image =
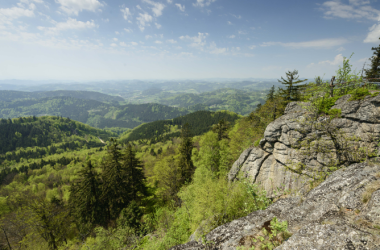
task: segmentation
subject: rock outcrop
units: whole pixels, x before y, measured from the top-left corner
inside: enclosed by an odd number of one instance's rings
[[[299,121],[308,116],[307,104],[292,102],[286,107],[285,114],[268,125],[259,146],[245,150],[233,165],[228,176],[230,182],[241,177],[249,177],[253,182],[258,184],[267,191],[268,196],[275,197],[287,190],[298,191],[296,192],[304,193],[308,191],[308,178],[304,176],[301,177],[297,174],[288,170],[284,166],[290,163],[302,163],[306,165],[310,168],[319,168],[324,166],[326,160],[319,154],[306,156],[299,153],[294,146],[308,135],[300,133],[301,126]],[[332,109],[341,109],[341,117],[333,120],[336,126],[349,137],[356,137],[359,142],[377,142],[380,137],[380,95],[374,97],[368,96],[362,100],[349,102],[350,95],[346,95],[337,100]],[[376,143],[371,146],[376,148]]]
[[[292,236],[275,249],[280,250],[300,249],[304,250],[327,249],[380,249],[380,165],[369,163],[359,163],[336,171],[317,187],[302,197],[292,197],[280,199],[263,211],[256,211],[247,216],[218,227],[205,236],[207,245],[194,241],[171,248],[171,250],[189,250],[212,249],[234,250],[238,248],[249,249],[256,244],[253,240],[275,216],[279,221],[288,221],[288,229]]]
[[[218,227],[206,235],[204,243],[193,240],[185,244],[174,247],[170,250],[182,250],[219,249],[227,250],[238,249],[259,249],[255,241],[263,234],[263,228],[267,228],[275,216],[279,222],[288,221],[288,230],[291,236],[275,249],[280,250],[297,249],[301,250],[316,249],[380,249],[380,164],[377,157],[367,158],[365,163],[351,163],[348,159],[341,169],[331,173],[320,185],[310,191],[309,181],[311,177],[305,177],[304,172],[291,171],[288,166],[294,163],[301,163],[311,169],[322,169],[327,165],[325,157],[319,153],[309,154],[303,154],[300,142],[317,135],[324,141],[333,141],[317,129],[304,130],[302,122],[311,114],[305,103],[290,103],[285,110],[285,114],[268,125],[258,147],[252,147],[244,151],[233,165],[228,175],[229,181],[234,181],[240,178],[249,178],[267,191],[267,195],[273,198],[282,196],[287,198],[280,198],[265,210],[253,212],[249,215]],[[380,139],[380,96],[368,96],[361,100],[348,102],[350,95],[339,98],[331,109],[337,109],[341,111],[340,117],[330,120],[335,128],[344,134],[345,138],[350,138],[349,144],[355,144],[350,153],[354,153],[363,149],[363,145],[372,150],[378,155],[378,143]],[[327,117],[318,117],[317,121],[323,120]],[[296,192],[283,192],[289,189]]]

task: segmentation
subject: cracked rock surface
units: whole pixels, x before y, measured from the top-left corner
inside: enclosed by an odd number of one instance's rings
[[[293,235],[275,250],[283,250],[297,249],[301,250],[328,249],[334,250],[339,249],[380,249],[380,166],[372,163],[359,163],[336,171],[328,177],[325,181],[302,197],[291,197],[279,199],[265,210],[253,212],[249,215],[218,227],[206,235],[207,246],[197,241],[193,241],[171,248],[171,250],[189,250],[212,249],[234,250],[239,247],[244,246],[248,249],[253,246],[252,239],[260,233],[265,225],[275,217],[280,221],[288,221],[288,230]],[[367,201],[363,203],[363,195],[369,187],[373,187]]]
[[[233,165],[229,173],[228,177],[230,181],[236,180],[240,177],[247,177],[267,191],[268,197],[275,197],[287,190],[299,191],[301,193],[307,192],[308,188],[308,178],[304,177],[300,178],[298,174],[286,170],[285,165],[291,162],[295,163],[300,162],[312,168],[318,168],[322,166],[326,163],[321,155],[314,155],[306,157],[298,152],[293,146],[306,136],[299,133],[300,125],[299,120],[307,115],[307,103],[292,102],[286,107],[285,114],[268,125],[264,133],[264,137],[260,142],[259,146],[245,150],[240,157]],[[346,95],[337,100],[332,109],[341,109],[341,117],[334,120],[336,125],[349,136],[356,136],[361,143],[370,140],[379,141],[380,137],[380,95],[374,97],[368,96],[362,100],[349,102],[350,95]]]
[[[300,124],[299,120],[308,115],[305,103],[299,103],[293,102],[288,104],[285,114],[268,125],[258,147],[252,147],[245,150],[233,165],[228,175],[229,181],[237,181],[241,178],[247,177],[267,191],[267,195],[272,198],[277,197],[286,190],[295,190],[299,193],[278,200],[266,209],[261,211],[256,211],[248,215],[216,228],[206,235],[206,245],[194,240],[182,245],[174,246],[171,250],[222,250],[248,249],[256,244],[251,240],[256,238],[275,216],[279,221],[287,221],[291,236],[279,246],[275,250],[327,250],[380,249],[380,162],[375,159],[362,163],[349,164],[345,167],[334,172],[324,181],[315,188],[310,191],[308,179],[301,178],[298,174],[285,169],[285,164],[292,162],[300,162],[312,168],[317,168],[324,164],[325,159],[319,154],[315,154],[308,157],[301,155],[293,147],[307,135],[299,133]],[[341,117],[334,119],[336,126],[349,136],[355,136],[360,143],[367,143],[370,139],[376,142],[374,149],[378,150],[377,144],[380,139],[380,95],[375,97],[367,96],[362,100],[347,102],[351,95],[346,95],[337,100],[332,109],[341,109]]]

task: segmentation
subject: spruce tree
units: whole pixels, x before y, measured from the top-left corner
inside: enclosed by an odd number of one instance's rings
[[[98,224],[102,225],[104,221],[101,203],[100,202],[100,182],[98,173],[94,169],[90,161],[88,161],[86,165],[78,172],[79,178],[70,186],[70,196],[69,203],[71,209],[78,218],[79,216],[80,223],[87,224]]]
[[[272,101],[274,100],[275,90],[275,86],[273,85],[270,89],[267,95],[267,101]]]
[[[222,140],[223,139],[228,139],[227,131],[229,127],[228,122],[227,122],[223,119],[216,124],[212,126],[212,131],[218,135],[218,141]]]
[[[190,128],[189,124],[187,122],[186,124],[182,126],[181,135],[181,143],[179,147],[179,151],[180,155],[179,160],[179,166],[181,173],[181,181],[182,183],[189,182],[191,179],[192,175],[194,171],[194,167],[193,162],[191,158],[192,154],[193,144]]]
[[[129,183],[129,195],[134,201],[139,202],[143,196],[147,195],[147,189],[144,182],[145,179],[143,171],[143,166],[140,160],[137,159],[136,154],[131,145],[129,144],[128,144],[125,150],[125,152],[123,156],[123,164],[128,173]]]
[[[371,66],[370,68],[365,70],[366,76],[366,78],[380,78],[380,45],[377,47],[372,47],[371,50],[374,50],[373,55],[371,58]],[[378,80],[368,80],[376,82]]]
[[[281,76],[281,80],[277,80],[281,83],[287,86],[287,88],[285,89],[280,89],[280,93],[279,94],[284,98],[286,102],[295,101],[299,101],[300,99],[300,93],[301,89],[305,87],[305,85],[296,85],[306,81],[307,81],[307,79],[301,80],[299,80],[298,72],[299,71],[295,70],[294,71],[290,71],[286,72],[286,76],[287,80],[282,77]]]
[[[123,157],[120,151],[119,145],[115,139],[111,139],[111,143],[108,149],[108,154],[106,159],[103,163],[103,169],[102,178],[103,182],[101,200],[106,204],[107,210],[107,220],[116,219],[119,215],[120,211],[124,208],[128,206],[131,200],[129,171],[123,163]]]

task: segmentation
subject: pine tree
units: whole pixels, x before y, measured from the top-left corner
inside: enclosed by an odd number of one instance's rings
[[[228,139],[227,131],[229,127],[228,122],[227,122],[223,119],[216,124],[212,126],[212,131],[218,135],[218,141],[222,140],[223,139]]]
[[[128,144],[124,154],[123,157],[123,164],[128,172],[129,181],[129,195],[134,201],[139,202],[143,196],[147,195],[147,190],[144,181],[145,179],[143,171],[143,166],[141,162],[137,159],[136,154],[131,145],[129,144]]]
[[[192,175],[194,171],[194,167],[193,162],[191,158],[192,154],[193,144],[190,128],[189,124],[187,122],[186,124],[182,126],[181,137],[181,143],[179,147],[180,156],[179,159],[179,166],[181,173],[181,181],[182,183],[189,182],[191,179]]]
[[[366,75],[366,78],[380,78],[380,45],[377,47],[372,47],[371,50],[374,50],[373,55],[371,58],[371,65],[370,69],[366,69],[365,71]],[[377,82],[376,81],[376,80],[372,80],[373,81]]]
[[[295,85],[307,81],[307,79],[302,80],[298,80],[299,76],[298,77],[298,72],[299,71],[295,70],[294,71],[290,71],[286,72],[286,76],[287,80],[282,77],[281,76],[281,80],[277,80],[281,83],[286,85],[288,87],[285,89],[280,89],[280,93],[279,93],[287,102],[300,100],[300,92],[302,88],[306,85]]]
[[[104,221],[100,199],[100,182],[98,173],[94,169],[90,161],[88,161],[86,166],[81,166],[84,168],[78,173],[79,177],[75,182],[70,188],[70,198],[69,202],[71,210],[78,216],[81,223],[86,224],[98,224],[102,225]]]
[[[108,154],[105,162],[103,162],[103,169],[102,178],[103,182],[101,200],[106,204],[107,210],[107,220],[116,219],[119,215],[120,211],[124,208],[128,206],[131,200],[130,187],[130,179],[128,174],[129,172],[127,168],[123,164],[123,157],[120,151],[119,145],[115,139],[111,139],[111,144],[108,148]]]
[[[272,101],[274,100],[275,90],[275,86],[273,85],[270,89],[267,95],[267,101],[270,100],[268,101]]]

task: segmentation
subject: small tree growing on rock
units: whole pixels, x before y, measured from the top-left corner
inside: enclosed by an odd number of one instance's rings
[[[282,77],[281,76],[281,80],[277,80],[281,83],[287,86],[287,88],[285,89],[280,89],[280,94],[287,102],[294,101],[299,101],[301,96],[300,91],[306,86],[299,83],[301,83],[307,81],[307,79],[301,80],[299,80],[298,72],[299,71],[295,70],[294,71],[290,71],[286,72],[286,76],[287,80]]]

